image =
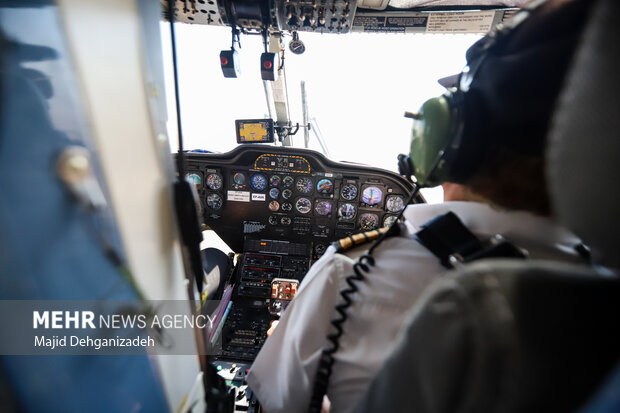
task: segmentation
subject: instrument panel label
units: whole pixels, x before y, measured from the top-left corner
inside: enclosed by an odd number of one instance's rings
[[[246,202],[250,202],[250,192],[246,191],[235,191],[229,190],[227,193],[227,201]]]
[[[265,201],[266,199],[266,195],[264,194],[252,193],[251,197],[252,201]]]

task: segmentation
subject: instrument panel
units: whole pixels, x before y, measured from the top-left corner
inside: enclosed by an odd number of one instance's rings
[[[186,153],[186,178],[196,186],[202,204],[205,222],[236,252],[242,252],[245,239],[272,239],[287,240],[309,244],[314,259],[321,255],[330,243],[351,234],[370,230],[391,224],[403,208],[413,186],[398,174],[380,169],[353,164],[333,162],[317,152],[309,150],[257,145],[250,146],[242,145],[230,152],[222,154]]]

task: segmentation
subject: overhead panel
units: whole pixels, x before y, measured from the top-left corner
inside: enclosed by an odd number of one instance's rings
[[[278,0],[276,4],[278,24],[281,30],[296,31],[304,31],[324,33],[346,33],[351,30],[353,19],[357,5],[357,0],[313,0],[309,1],[299,0]]]
[[[225,25],[225,21],[222,19],[222,15],[226,15],[224,9],[220,9],[217,0],[197,0],[193,1],[185,0],[175,0],[174,5],[175,17],[175,21],[185,23],[207,25]],[[167,13],[168,1],[162,0],[161,1],[163,12],[166,20],[169,20]]]
[[[517,9],[504,9],[500,10],[481,10],[420,12],[412,11],[366,11],[358,10],[353,21],[352,32],[416,33],[486,33],[495,25],[508,19],[515,13]]]
[[[269,2],[246,0],[174,0],[175,20],[182,23],[212,25],[229,25],[233,24],[246,30],[255,31],[268,27],[272,30],[293,32],[297,31],[342,34],[351,32],[404,33],[485,33],[496,24],[506,20],[516,12],[519,1],[492,1],[469,5],[464,2],[418,2],[414,1],[397,3],[393,0],[389,3],[390,10],[382,10],[388,3],[384,0],[277,0]],[[167,20],[167,0],[161,0],[164,16]],[[396,8],[398,5],[417,7],[413,9]],[[430,10],[421,7],[437,7]]]

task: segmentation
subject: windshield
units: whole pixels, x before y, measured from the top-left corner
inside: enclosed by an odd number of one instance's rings
[[[408,152],[411,121],[403,117],[404,111],[415,111],[427,99],[441,94],[445,90],[436,82],[439,78],[460,72],[465,64],[465,50],[481,36],[469,34],[388,34],[352,33],[344,35],[301,33],[299,38],[305,43],[306,53],[297,56],[287,49],[291,36],[285,36],[285,66],[291,122],[302,123],[300,82],[305,80],[310,118],[315,118],[333,160],[361,163],[397,171],[396,154]],[[253,119],[269,117],[263,83],[260,76],[260,54],[264,50],[261,35],[241,35],[241,77],[224,79],[219,63],[219,52],[231,47],[231,33],[228,27],[176,24],[180,99],[185,149],[202,149],[219,152],[229,151],[237,146],[234,119]],[[177,150],[177,130],[174,105],[169,25],[162,22],[162,40],[166,72],[169,115],[168,126],[172,152]],[[302,129],[293,138],[293,146],[304,147]],[[311,136],[310,149],[321,150],[317,140]]]

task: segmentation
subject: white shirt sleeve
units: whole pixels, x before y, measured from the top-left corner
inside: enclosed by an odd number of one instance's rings
[[[251,388],[256,394],[265,411],[269,413],[291,413],[307,411],[320,355],[326,343],[326,337],[339,295],[342,261],[349,258],[336,254],[334,248],[329,248],[321,259],[314,264],[304,279],[295,298],[288,307],[280,322],[259,353],[246,379]]]

